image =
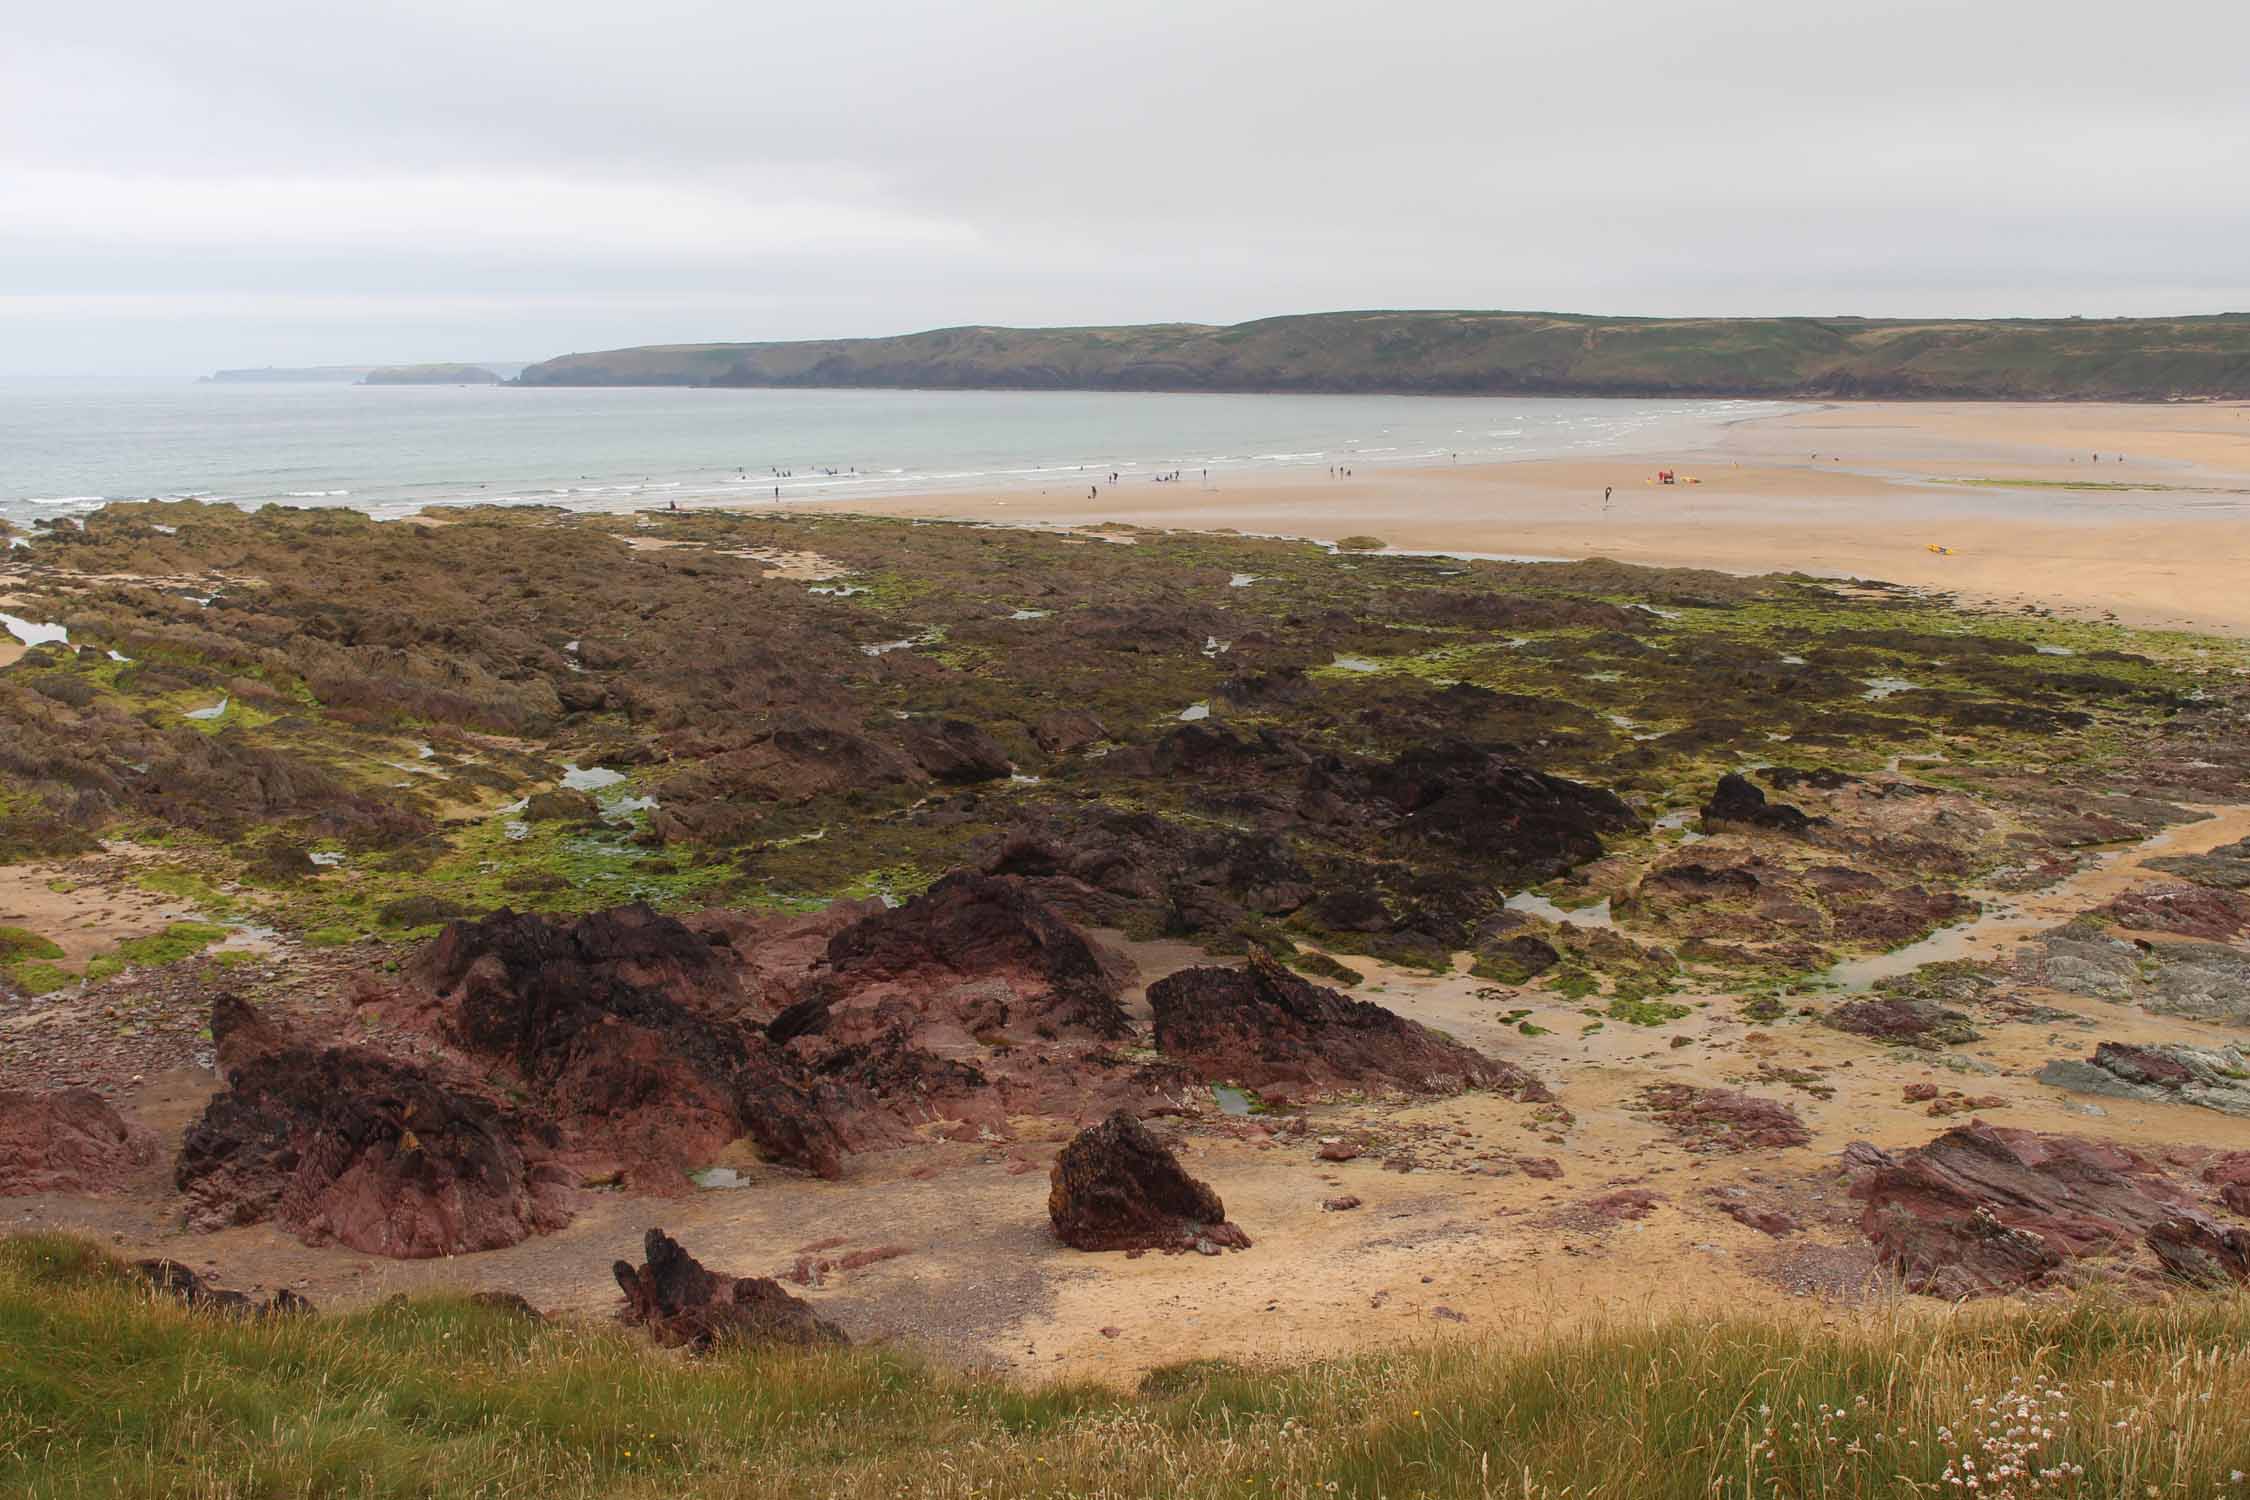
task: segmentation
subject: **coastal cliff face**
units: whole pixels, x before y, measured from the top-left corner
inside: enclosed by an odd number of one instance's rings
[[[525,368],[524,385],[652,385],[1343,393],[2131,400],[2250,397],[2250,315],[2171,319],[1941,321],[1837,319],[1638,319],[1534,313],[1376,311],[1282,317],[1226,327],[1186,324],[1060,329],[952,328],[878,339],[655,346],[564,356]]]

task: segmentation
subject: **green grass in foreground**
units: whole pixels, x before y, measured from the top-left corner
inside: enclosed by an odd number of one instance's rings
[[[1518,1349],[1459,1342],[1383,1355],[1251,1368],[1210,1361],[1158,1371],[1131,1394],[1083,1384],[1027,1388],[939,1371],[895,1351],[674,1358],[607,1327],[544,1326],[451,1298],[309,1320],[238,1324],[188,1312],[128,1285],[98,1250],[63,1236],[0,1240],[0,1492],[13,1496],[1061,1497],[1374,1496],[2208,1496],[2250,1493],[2232,1472],[2250,1467],[2250,1298],[2185,1299],[2163,1307],[2005,1308],[1824,1326],[1812,1317],[1614,1326]],[[2009,1479],[2010,1453],[2049,1479]]]

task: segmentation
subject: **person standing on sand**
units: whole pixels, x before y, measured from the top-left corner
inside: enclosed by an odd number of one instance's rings
[[[1613,490],[1613,486],[1605,486],[1604,493],[1604,506],[1605,512],[1609,507]]]

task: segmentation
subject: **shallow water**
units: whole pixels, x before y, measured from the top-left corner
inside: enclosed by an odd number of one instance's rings
[[[68,629],[59,623],[40,624],[10,614],[0,613],[0,626],[28,648],[46,644],[68,644]]]
[[[1918,941],[1884,953],[1841,961],[1822,973],[1822,980],[1847,990],[1864,990],[1883,980],[1902,977],[1927,964],[1972,958],[1991,959],[1998,955],[2007,939],[2026,937],[2058,926],[2085,907],[2100,904],[2091,887],[2106,880],[2121,863],[2138,867],[2149,858],[2190,840],[2200,844],[2229,842],[2239,825],[2250,821],[2250,808],[2229,808],[2216,818],[2174,825],[2132,845],[2100,852],[2087,866],[2059,884],[2028,895],[1975,889],[1962,893],[1980,902],[1984,910],[1973,919],[1936,930]]]
[[[1363,465],[1543,458],[1699,445],[1730,421],[1802,408],[1753,401],[852,390],[528,389],[489,387],[364,387],[345,384],[203,384],[182,380],[0,380],[0,515],[22,523],[91,509],[108,499],[197,496],[250,504],[340,505],[400,516],[432,504],[535,503],[587,510],[858,498],[874,494],[1052,486],[1130,494],[1172,470],[1209,471],[1214,487],[1240,471]]]
[[[1556,924],[1601,930],[1614,930],[1616,926],[1608,897],[1585,907],[1565,910],[1549,899],[1527,891],[1509,896],[1504,903],[1505,908],[1545,919]]]

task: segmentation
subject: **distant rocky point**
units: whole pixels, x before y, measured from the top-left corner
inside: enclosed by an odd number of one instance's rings
[[[323,382],[346,383],[363,381],[377,367],[357,365],[343,366],[265,367],[220,370],[205,378],[203,383],[306,383]]]
[[[368,385],[494,385],[502,383],[502,377],[485,367],[466,363],[433,363],[382,367],[370,370],[361,383]]]
[[[223,369],[201,378],[200,383],[258,384],[264,383],[445,384],[492,384],[512,380],[527,366],[521,361],[446,362],[392,366],[354,364],[302,367],[266,367]]]

